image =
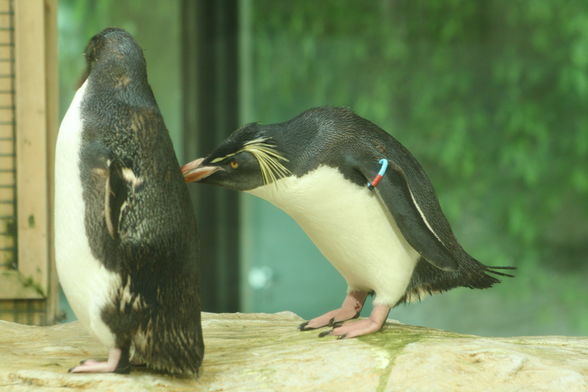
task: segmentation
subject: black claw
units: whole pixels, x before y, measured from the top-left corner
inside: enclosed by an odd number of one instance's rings
[[[327,336],[331,334],[332,330],[328,330],[326,331],[320,332],[318,336],[320,338]]]
[[[344,321],[335,321],[335,317],[331,318],[327,324],[319,327],[307,327],[309,321],[304,322],[299,325],[298,328],[301,331],[306,331],[313,330],[325,327],[330,327],[334,329],[343,325]]]
[[[70,370],[69,368],[67,372],[69,373],[73,373],[72,372],[74,368],[70,368]]]
[[[337,340],[345,339],[346,338],[346,334],[344,334],[339,336],[338,335]]]
[[[336,325],[336,323],[334,320],[334,318],[331,318],[328,324],[322,326],[316,327],[307,327],[309,321],[307,321],[299,325],[298,328],[301,331],[306,331],[313,330],[325,327],[331,327]]]

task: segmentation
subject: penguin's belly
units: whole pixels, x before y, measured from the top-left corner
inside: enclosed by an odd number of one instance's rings
[[[286,177],[276,183],[253,189],[250,193],[269,201],[289,214],[301,227],[325,256],[347,281],[350,289],[373,290],[376,294],[375,303],[394,305],[405,292],[419,255],[405,240],[388,210],[382,205],[374,192],[346,180],[336,168],[322,166],[301,177]]]
[[[114,273],[108,271],[92,254],[86,234],[84,219],[85,211],[79,165],[79,157],[81,142],[82,124],[80,116],[80,106],[86,86],[85,82],[77,92],[60,126],[56,148],[55,177],[55,238],[56,264],[60,282],[70,305],[80,322],[93,332],[107,346],[114,347],[114,336],[101,319],[101,311],[118,279]]]

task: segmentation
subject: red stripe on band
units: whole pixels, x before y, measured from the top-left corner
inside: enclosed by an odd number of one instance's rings
[[[382,175],[378,174],[371,183],[372,188],[373,187],[376,187],[379,183],[383,177]]]

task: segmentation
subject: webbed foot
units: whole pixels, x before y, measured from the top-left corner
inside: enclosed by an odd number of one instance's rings
[[[358,317],[363,306],[368,293],[363,291],[349,291],[340,308],[326,313],[322,315],[299,325],[299,330],[306,331],[328,326],[331,327],[338,327],[344,321]]]

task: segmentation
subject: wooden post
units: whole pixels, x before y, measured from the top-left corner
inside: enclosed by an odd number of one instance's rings
[[[7,130],[16,127],[16,141],[10,155],[16,164],[8,162],[1,168],[16,168],[16,229],[12,241],[18,240],[18,247],[16,269],[4,266],[0,273],[0,299],[9,309],[11,300],[15,309],[25,302],[35,309],[37,317],[29,317],[27,323],[53,323],[57,312],[57,281],[53,257],[52,202],[54,146],[57,128],[57,30],[56,26],[57,0],[18,0],[12,2],[14,13],[10,12],[13,22],[9,30],[13,33],[14,65],[11,74],[13,80],[9,105],[3,105],[11,108],[11,121],[5,121]]]
[[[41,0],[15,1],[15,57],[16,123],[16,147],[17,191],[18,269],[26,279],[32,279],[37,289],[46,297],[48,290],[48,259],[49,255],[48,242],[49,234],[48,217],[49,195],[48,191],[47,116],[47,97],[45,51],[45,29],[44,2]]]
[[[58,93],[58,37],[57,22],[58,0],[45,0],[45,51],[46,81],[47,85],[46,94],[47,115],[46,119],[47,133],[47,143],[46,147],[48,160],[47,167],[49,211],[47,221],[48,219],[48,280],[46,313],[47,317],[46,322],[51,325],[55,320],[58,310],[58,280],[54,254],[54,223],[53,219],[54,215],[54,175],[55,149],[58,127],[59,98]]]

